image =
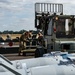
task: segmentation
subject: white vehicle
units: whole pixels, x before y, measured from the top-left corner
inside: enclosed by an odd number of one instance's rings
[[[75,54],[61,53],[63,52],[58,53],[56,52],[52,52],[50,55],[50,56],[41,57],[37,58],[26,59],[11,61],[9,60],[2,55],[0,55],[0,75],[10,75],[8,74],[13,75],[75,75],[75,62],[74,64],[75,60]]]

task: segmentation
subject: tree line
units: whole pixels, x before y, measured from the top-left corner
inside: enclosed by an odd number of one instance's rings
[[[12,34],[21,34],[27,31],[27,30],[13,31],[6,30],[4,31],[0,31],[0,34],[9,34],[7,33]],[[40,31],[28,30],[31,31],[34,33],[32,34],[36,34]]]

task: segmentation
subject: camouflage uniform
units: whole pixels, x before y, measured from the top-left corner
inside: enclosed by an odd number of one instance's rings
[[[28,36],[27,32],[25,33],[23,33],[20,38],[19,41],[19,56],[22,50],[26,49],[26,42],[28,41],[27,38],[28,40]]]
[[[44,39],[42,33],[39,32],[38,35],[38,43],[39,45],[43,45],[44,41]]]

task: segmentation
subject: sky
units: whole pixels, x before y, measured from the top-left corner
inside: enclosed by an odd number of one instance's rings
[[[75,15],[75,0],[0,0],[0,31],[4,31],[7,30],[12,31],[10,30],[15,31],[19,31],[23,29],[26,30],[36,30],[35,27],[35,21],[34,23],[35,17],[35,13],[34,6],[36,2],[41,3],[62,3],[63,4],[64,14]]]

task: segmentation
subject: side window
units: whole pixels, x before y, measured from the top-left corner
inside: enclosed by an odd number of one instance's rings
[[[63,19],[58,19],[56,23],[56,32],[65,32],[65,20]]]
[[[68,22],[69,28],[69,34],[72,34],[73,26],[73,22],[70,18],[69,20],[69,24]]]

